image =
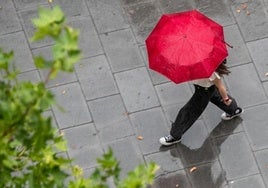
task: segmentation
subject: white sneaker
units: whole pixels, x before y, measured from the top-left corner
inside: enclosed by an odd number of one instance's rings
[[[161,137],[159,140],[159,141],[162,145],[169,146],[173,144],[177,143],[181,141],[181,139],[177,140],[172,137],[171,135],[166,135],[168,136]]]
[[[234,115],[230,115],[225,112],[221,115],[221,119],[224,120],[229,120],[233,119],[233,118],[238,116],[242,114],[244,111],[242,108],[238,107],[235,112]]]

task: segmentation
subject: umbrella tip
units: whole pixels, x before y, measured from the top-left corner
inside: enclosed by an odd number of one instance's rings
[[[231,48],[233,48],[233,46],[229,44],[225,41],[223,41],[225,44]]]

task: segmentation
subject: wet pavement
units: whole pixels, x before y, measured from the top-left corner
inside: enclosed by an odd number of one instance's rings
[[[52,4],[44,0],[0,0],[0,46],[7,50],[15,50],[15,62],[21,71],[20,79],[36,82],[44,79],[46,71],[37,70],[34,66],[32,59],[33,55],[41,54],[48,58],[52,57],[48,48],[53,44],[50,40],[34,43],[30,43],[29,39],[33,34],[34,28],[29,20],[37,16],[37,7],[51,7],[59,4],[67,16],[68,23],[74,27],[80,29],[80,46],[83,51],[83,59],[76,65],[74,74],[62,74],[48,84],[48,88],[54,93],[60,105],[67,111],[63,113],[54,107],[46,113],[53,116],[55,126],[65,133],[65,137],[68,141],[68,151],[61,154],[75,159],[74,164],[78,164],[85,169],[85,175],[90,174],[96,165],[95,159],[101,155],[109,146],[113,148],[115,155],[120,161],[122,169],[122,176],[139,164],[153,161],[160,165],[156,180],[152,188],[268,188],[268,78],[266,74],[268,70],[268,0],[262,0],[79,0],[54,0]],[[176,85],[158,74],[149,70],[148,66],[144,41],[162,14],[188,10],[197,9],[224,26],[225,40],[235,48],[229,49],[228,64],[231,68],[232,73],[224,79],[229,92],[246,111],[243,115],[230,121],[221,121],[220,116],[222,112],[216,107],[210,104],[200,118],[185,134],[182,139],[182,143],[169,147],[161,147],[157,140],[169,132],[170,121],[174,121],[178,110],[187,102],[193,92],[193,86],[189,83]],[[109,186],[114,187],[111,182]]]

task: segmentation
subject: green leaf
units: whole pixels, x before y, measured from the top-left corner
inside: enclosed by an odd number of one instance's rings
[[[34,62],[36,67],[41,69],[46,68],[51,68],[53,65],[53,61],[48,61],[44,59],[45,58],[41,56],[37,56],[35,57],[34,58]]]
[[[0,47],[0,69],[4,69],[7,70],[9,66],[9,64],[12,60],[14,56],[13,51],[11,51],[7,53],[5,53]]]
[[[55,147],[60,151],[66,151],[67,150],[66,141],[61,138],[63,137],[59,137],[55,142]]]
[[[63,22],[65,18],[63,13],[59,6],[54,6],[52,10],[44,8],[41,7],[38,12],[39,12],[39,18],[36,18],[32,20],[33,24],[38,28],[41,28],[49,26],[49,24],[54,23],[54,22],[58,24],[64,23]]]
[[[121,181],[119,188],[145,188],[150,184],[153,182],[155,173],[159,168],[155,163],[149,163],[149,165],[148,166],[142,165],[137,166],[133,171],[129,172],[127,177]]]
[[[49,32],[48,28],[40,28],[36,31],[35,32],[32,38],[31,37],[31,41],[36,41],[42,39],[47,36],[49,35]]]
[[[43,8],[40,8],[38,12],[39,12],[39,18],[32,19],[32,22],[36,28],[36,30],[31,40],[34,41],[42,39],[47,36],[53,37],[54,38],[60,35],[62,26],[65,20],[65,17],[62,11],[59,6],[55,6],[52,10]]]

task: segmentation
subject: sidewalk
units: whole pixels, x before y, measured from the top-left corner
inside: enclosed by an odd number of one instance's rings
[[[268,76],[264,75],[268,72],[268,0],[83,0],[54,0],[53,4],[45,0],[0,0],[0,46],[6,50],[14,50],[18,68],[23,72],[19,75],[21,79],[36,82],[44,79],[46,72],[37,70],[34,66],[32,56],[38,54],[42,54],[46,57],[50,58],[49,46],[53,44],[48,40],[36,43],[30,43],[29,38],[33,35],[34,29],[30,20],[37,16],[37,7],[50,7],[59,4],[65,13],[69,24],[74,27],[80,29],[80,46],[83,51],[83,59],[76,65],[74,74],[62,74],[58,78],[47,85],[55,95],[59,103],[67,111],[63,114],[56,107],[49,110],[46,114],[53,116],[55,125],[64,132],[68,143],[68,152],[61,154],[75,159],[74,163],[84,168],[86,175],[90,174],[96,165],[95,159],[111,146],[122,167],[122,176],[139,164],[153,161],[160,165],[161,169],[157,173],[157,177],[154,188],[268,188]],[[178,110],[187,102],[193,91],[193,87],[188,83],[176,85],[158,74],[148,70],[146,52],[144,41],[162,14],[188,10],[193,8],[197,9],[224,26],[225,40],[235,47],[229,50],[228,63],[232,71],[231,75],[224,79],[230,93],[245,110],[244,114],[240,117],[227,122],[220,121],[221,110],[210,104],[200,118],[182,138],[182,143],[169,147],[161,147],[158,141],[160,137],[168,133],[170,126],[170,121],[174,121]]]

